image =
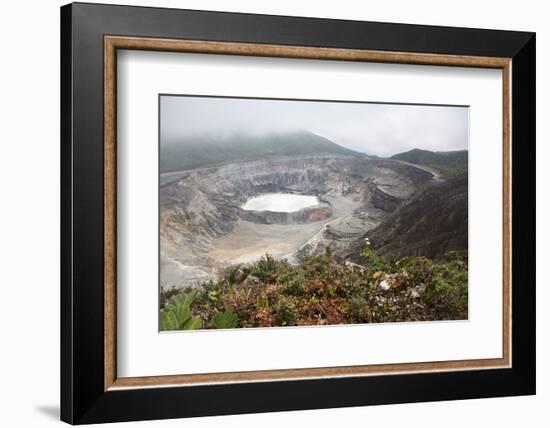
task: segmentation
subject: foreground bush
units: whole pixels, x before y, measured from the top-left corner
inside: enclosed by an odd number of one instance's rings
[[[245,266],[236,266],[228,269],[221,280],[206,282],[200,289],[172,290],[161,294],[161,320],[170,320],[167,329],[257,327],[423,321],[468,319],[468,281],[467,254],[454,252],[447,254],[445,261],[435,261],[422,257],[411,257],[391,262],[371,251],[368,241],[362,254],[364,261],[361,265],[349,262],[337,263],[329,252],[317,256],[304,255],[296,266],[284,260],[279,261],[267,254],[255,263]],[[182,311],[188,321],[167,314],[175,310],[178,299],[189,304],[189,313]],[[176,322],[184,327],[173,328]],[[192,295],[192,299],[179,297]]]

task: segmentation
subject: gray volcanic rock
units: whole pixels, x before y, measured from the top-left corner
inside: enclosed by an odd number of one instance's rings
[[[432,173],[395,160],[372,158],[364,155],[328,153],[288,156],[275,156],[229,163],[213,167],[162,174],[160,193],[161,273],[161,284],[163,288],[198,285],[208,278],[213,278],[229,264],[241,263],[267,251],[281,257],[293,258],[299,251],[321,251],[328,247],[337,255],[343,255],[350,242],[377,226],[386,217],[432,182]],[[292,213],[284,213],[244,211],[240,208],[249,198],[270,192],[277,193],[295,193],[318,196],[322,206],[308,208]]]
[[[374,185],[372,195],[372,202],[374,206],[388,212],[394,211],[399,205],[402,201],[401,199],[386,192],[379,186]]]
[[[468,249],[468,182],[466,176],[458,178],[453,178],[446,181],[436,181],[422,191],[386,218],[375,228],[359,238],[350,247],[349,257],[356,259],[364,244],[364,238],[369,237],[372,246],[378,253],[390,258],[396,259],[408,256],[424,256],[430,258],[440,258],[450,251],[464,251]]]

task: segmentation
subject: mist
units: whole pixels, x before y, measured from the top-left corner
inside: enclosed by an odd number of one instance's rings
[[[434,151],[444,151],[463,150],[468,148],[468,108],[463,106],[447,106],[301,101],[265,99],[250,99],[162,95],[160,102],[161,145],[185,144],[188,139],[198,136],[213,135],[223,140],[236,134],[247,134],[258,135],[302,131],[308,131],[327,138],[344,147],[370,155],[389,156],[416,148]]]

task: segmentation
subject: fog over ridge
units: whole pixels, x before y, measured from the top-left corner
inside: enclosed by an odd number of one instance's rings
[[[160,102],[161,146],[183,144],[190,139],[216,137],[219,142],[232,141],[234,136],[258,136],[308,131],[326,138],[346,148],[372,155],[387,156],[417,148],[434,151],[445,151],[464,150],[468,148],[468,128],[469,108],[461,106],[443,106],[312,101],[264,99],[230,98],[162,95]]]

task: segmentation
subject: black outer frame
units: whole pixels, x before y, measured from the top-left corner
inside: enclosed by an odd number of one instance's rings
[[[260,15],[75,3],[61,7],[61,420],[75,424],[339,407],[535,394],[535,39],[533,33]],[[458,55],[512,57],[512,243],[512,368],[504,369],[325,379],[319,379],[108,391],[104,393],[103,192],[103,35],[110,35],[312,46]]]

